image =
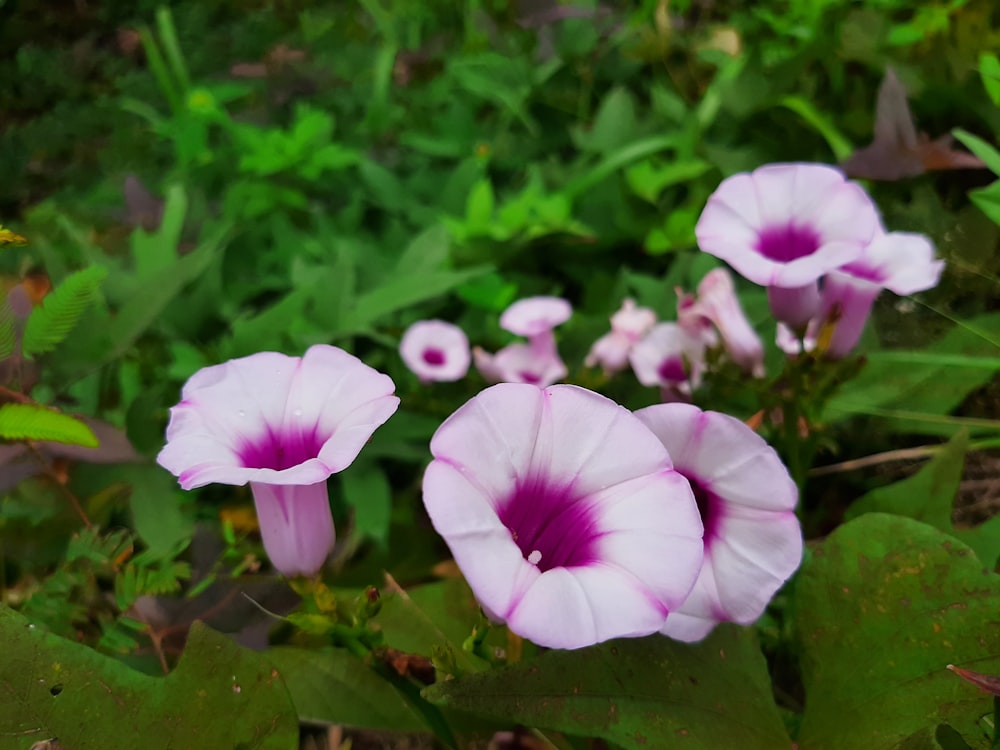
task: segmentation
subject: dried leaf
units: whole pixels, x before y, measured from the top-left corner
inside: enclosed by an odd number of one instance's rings
[[[908,103],[906,89],[890,67],[886,72],[878,92],[873,143],[855,152],[840,166],[849,177],[867,179],[893,181],[920,175],[928,171],[984,168],[985,164],[971,153],[952,149],[953,138],[946,134],[932,141],[926,134],[918,132]]]

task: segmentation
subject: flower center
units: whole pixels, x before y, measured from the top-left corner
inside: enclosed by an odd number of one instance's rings
[[[657,372],[662,381],[673,383],[686,381],[687,377],[682,358],[674,356],[671,356],[663,360],[658,367]]]
[[[426,348],[422,353],[422,358],[428,365],[435,366],[439,366],[444,364],[446,360],[445,354],[442,350],[435,348]]]
[[[524,370],[517,373],[524,383],[536,385],[541,381],[541,376],[531,371]]]
[[[812,254],[821,246],[820,236],[812,228],[788,225],[765,229],[759,233],[756,249],[766,258],[778,262],[789,262]]]
[[[262,438],[244,443],[238,453],[241,462],[245,468],[266,468],[280,471],[299,465],[309,459],[316,458],[324,442],[312,430],[303,434],[298,432],[276,433],[269,429]]]
[[[718,529],[721,518],[720,512],[722,505],[722,499],[696,479],[675,468],[687,478],[695,498],[704,528],[704,541],[706,545],[718,535]]]
[[[597,516],[589,506],[568,488],[553,487],[540,480],[519,482],[513,493],[499,508],[499,518],[509,530],[524,558],[544,572],[557,567],[583,566],[598,559],[597,544],[601,534],[597,527]]]

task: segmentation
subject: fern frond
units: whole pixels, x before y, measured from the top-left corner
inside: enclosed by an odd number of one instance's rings
[[[0,439],[15,440],[38,440],[49,441],[98,448],[99,442],[90,427],[78,419],[38,404],[20,403],[10,403],[0,406]]]
[[[107,274],[107,270],[99,266],[93,266],[70,275],[43,300],[43,304],[32,311],[28,319],[22,345],[22,352],[28,356],[49,352],[66,338],[86,310],[96,299],[100,284]]]

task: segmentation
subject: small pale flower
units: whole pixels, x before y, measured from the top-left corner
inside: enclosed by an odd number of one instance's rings
[[[659,386],[665,400],[689,399],[692,391],[700,385],[705,368],[705,345],[703,340],[692,335],[676,323],[661,323],[656,326],[639,342],[634,346],[629,356],[630,362],[639,382],[646,386]]]
[[[406,366],[424,382],[436,381],[451,382],[463,378],[469,369],[471,358],[469,342],[464,332],[458,327],[450,323],[438,320],[429,320],[415,322],[405,332],[400,343],[400,354]]]
[[[750,281],[767,287],[770,304],[775,317],[795,329],[802,329],[818,311],[820,302],[817,280],[824,274],[858,258],[874,236],[879,223],[877,210],[870,198],[860,186],[846,180],[839,170],[820,164],[773,164],[727,178],[709,199],[696,227],[696,235],[701,249],[725,261]]]
[[[773,595],[800,565],[803,548],[801,528],[794,511],[798,495],[794,482],[775,451],[764,440],[738,419],[716,412],[705,412],[689,404],[660,404],[637,411],[636,416],[656,434],[671,455],[675,469],[690,481],[704,524],[705,557],[697,583],[683,604],[667,617],[661,632],[681,641],[698,641],[705,637],[718,622],[729,621],[745,625],[753,622],[761,615]]]
[[[444,538],[484,611],[495,621],[505,622],[513,632],[547,648],[579,648],[613,638],[648,635],[661,629],[665,617],[686,598],[701,565],[702,528],[689,484],[672,470],[667,450],[645,426],[628,411],[598,394],[573,386],[561,385],[540,389],[517,384],[502,384],[484,390],[445,421],[431,440],[433,459],[423,479],[423,500],[435,528]]]
[[[522,343],[512,343],[492,355],[477,346],[473,351],[473,358],[476,368],[489,383],[523,383],[542,387],[546,387],[564,378],[568,372],[565,364],[554,347],[540,351],[528,344]]]
[[[320,569],[336,539],[326,486],[327,477],[349,466],[377,428],[394,413],[398,405],[392,380],[339,348],[317,344],[300,358],[267,351],[202,369],[193,375],[183,387],[181,403],[172,408],[166,435],[168,441],[156,461],[177,476],[184,490],[212,483],[251,485],[265,549],[276,570],[287,576],[312,575]]]
[[[593,344],[585,360],[585,365],[589,367],[600,365],[607,376],[625,369],[628,365],[628,355],[635,343],[648,333],[656,323],[656,313],[649,308],[637,307],[633,299],[626,299],[619,310],[611,317],[611,331],[600,338]]]

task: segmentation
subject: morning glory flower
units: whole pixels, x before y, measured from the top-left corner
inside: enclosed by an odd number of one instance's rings
[[[350,466],[374,431],[394,413],[398,405],[392,380],[341,349],[325,345],[312,346],[301,358],[265,351],[197,371],[184,386],[180,403],[172,408],[166,435],[167,443],[157,458],[158,463],[175,475],[185,490],[213,483],[240,485],[250,483],[265,549],[274,567],[285,576],[312,575],[318,572],[334,544],[335,534],[326,485],[327,477]]]
[[[820,302],[817,280],[826,273],[857,259],[875,235],[879,222],[877,209],[867,193],[857,184],[846,180],[839,170],[820,164],[774,164],[726,178],[710,197],[696,227],[696,236],[701,249],[725,261],[748,280],[767,287],[772,312],[778,320],[801,331],[819,310]]]
[[[702,557],[702,525],[688,482],[673,470],[665,447],[633,414],[603,396],[575,386],[559,385],[541,389],[521,384],[502,384],[486,389],[457,410],[438,429],[431,442],[432,461],[423,479],[423,499],[434,528],[443,536],[485,613],[517,634],[545,647],[573,649],[620,637],[648,635],[659,630],[668,614],[684,601],[699,571]]]
[[[635,344],[628,356],[633,370],[640,384],[647,386],[660,386],[663,401],[690,400],[693,389],[699,387],[705,368],[705,340],[694,335],[677,323],[662,323],[655,326],[642,340]]]
[[[798,496],[797,487],[775,451],[745,424],[728,415],[699,409],[691,404],[658,404],[638,411],[635,415],[657,435],[672,457],[675,470],[687,478],[695,495],[704,527],[704,562],[695,587],[681,606],[669,614],[661,632],[682,641],[701,641],[721,620],[747,625],[759,618],[773,595],[800,565],[803,548],[802,532],[794,511]]]
[[[611,318],[611,331],[598,339],[592,346],[585,360],[585,365],[589,367],[600,365],[607,376],[625,369],[628,365],[628,356],[634,344],[649,332],[656,323],[656,314],[651,308],[637,307],[633,299],[625,299],[621,307]]]
[[[900,295],[907,295],[933,288],[939,282],[944,264],[943,260],[935,259],[934,247],[927,237],[917,234],[900,232],[886,233],[880,231],[859,259],[832,272],[824,278],[821,310],[817,318],[818,325],[829,324],[833,329],[825,354],[834,358],[842,358],[852,350],[860,338],[876,298],[884,288]]]
[[[471,360],[470,348],[468,338],[459,327],[447,322],[438,320],[427,320],[414,323],[405,332],[400,343],[400,354],[407,367],[419,377],[422,382],[438,381],[443,382],[452,382],[463,378],[467,373]]]
[[[566,300],[553,297],[533,297],[520,300],[509,306],[501,316],[500,326],[509,332],[528,338],[528,343],[513,343],[492,354],[477,347],[473,352],[473,360],[477,369],[489,383],[525,383],[543,387],[550,385],[565,377],[568,371],[557,350],[553,329],[568,319],[572,313],[572,308]]]

